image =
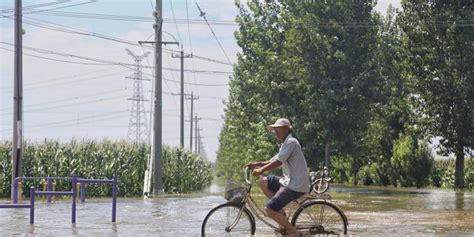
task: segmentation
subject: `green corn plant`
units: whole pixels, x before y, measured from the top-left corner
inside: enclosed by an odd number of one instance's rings
[[[25,142],[22,163],[22,170],[23,176],[48,177],[70,177],[74,175],[84,178],[112,178],[113,175],[117,175],[119,180],[119,196],[141,196],[142,191],[147,158],[150,152],[150,145],[130,143],[123,141],[110,141],[106,140],[100,141],[74,139],[66,143],[48,140],[38,143]],[[164,191],[170,193],[185,193],[199,190],[209,185],[212,180],[212,169],[210,163],[201,159],[196,155],[186,150],[164,146],[162,159],[163,169]],[[9,197],[11,181],[11,142],[1,142],[0,147],[0,171],[0,197]],[[111,196],[111,186],[90,184],[87,188],[87,196]],[[71,181],[59,181],[56,186],[56,190],[71,190]],[[41,181],[34,181],[23,184],[23,192],[27,193],[28,187],[33,186],[43,188]]]

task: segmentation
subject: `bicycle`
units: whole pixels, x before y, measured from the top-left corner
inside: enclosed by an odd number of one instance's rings
[[[227,190],[229,185],[226,185],[225,197],[229,201],[211,209],[204,219],[201,229],[201,236],[254,236],[256,229],[256,221],[255,217],[274,230],[278,233],[285,234],[285,230],[280,230],[279,228],[263,218],[266,214],[257,204],[251,194],[252,184],[249,180],[248,168],[245,168],[244,174],[246,185]],[[320,234],[335,234],[333,235],[347,234],[348,219],[342,210],[334,204],[314,195],[306,194],[302,197],[294,201],[298,207],[292,214],[291,206],[287,213],[287,218],[291,218],[291,224],[297,228],[301,233],[313,235]]]
[[[310,184],[311,182],[310,190],[311,192],[311,190],[318,194],[321,194],[327,191],[329,187],[329,183],[331,179],[328,174],[328,170],[326,166],[324,166],[323,170],[322,170],[315,172],[310,172]]]

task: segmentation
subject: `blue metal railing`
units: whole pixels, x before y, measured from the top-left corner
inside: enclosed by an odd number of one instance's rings
[[[14,187],[13,204],[0,204],[0,208],[30,208],[30,224],[34,224],[34,208],[35,196],[43,195],[48,197],[48,204],[51,200],[51,196],[72,196],[72,208],[71,221],[74,225],[76,222],[76,211],[77,185],[81,185],[80,198],[83,203],[85,199],[85,184],[89,183],[104,184],[112,184],[112,222],[116,221],[117,186],[117,177],[115,176],[111,179],[85,179],[74,176],[72,178],[68,177],[17,177],[14,181]],[[19,180],[39,180],[40,178],[49,182],[53,180],[72,180],[72,189],[70,192],[66,191],[52,191],[48,182],[48,186],[47,191],[35,191],[34,187],[30,187],[30,204],[18,204],[18,184]]]

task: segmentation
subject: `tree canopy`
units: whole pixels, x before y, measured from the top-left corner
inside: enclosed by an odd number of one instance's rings
[[[237,3],[239,14],[236,20],[240,27],[234,34],[242,51],[234,68],[234,76],[230,83],[230,95],[227,103],[225,123],[221,135],[216,167],[218,176],[235,178],[241,176],[240,166],[251,160],[266,160],[274,155],[278,149],[272,136],[265,127],[279,117],[288,117],[293,125],[293,132],[300,140],[308,163],[313,170],[318,169],[322,163],[330,166],[333,174],[341,181],[359,182],[362,173],[371,170],[378,183],[384,185],[424,184],[414,177],[413,182],[402,182],[400,174],[427,178],[423,175],[397,170],[402,159],[416,160],[415,164],[431,164],[432,156],[422,150],[427,148],[425,140],[438,136],[442,138],[442,145],[450,152],[472,150],[473,123],[472,36],[472,6],[456,2],[444,4],[437,1],[403,1],[403,11],[398,11],[390,7],[386,15],[382,16],[374,11],[374,4],[369,1],[271,1],[265,2],[249,1],[245,4]],[[464,178],[464,166],[460,167],[456,164],[456,178]],[[461,188],[465,184],[459,180],[455,185]],[[464,162],[464,152],[456,158]],[[408,146],[409,152],[399,146]]]

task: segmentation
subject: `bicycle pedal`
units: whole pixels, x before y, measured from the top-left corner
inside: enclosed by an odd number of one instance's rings
[[[282,228],[274,231],[275,234],[279,234],[284,236],[288,235],[288,231],[287,233],[286,229]]]

